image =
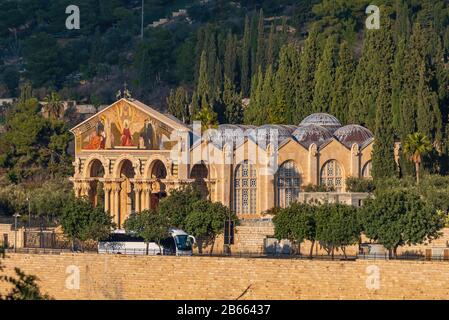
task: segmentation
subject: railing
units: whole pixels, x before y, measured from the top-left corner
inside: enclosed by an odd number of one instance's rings
[[[213,252],[193,253],[193,257],[212,257],[235,258],[279,259],[313,260],[328,261],[345,261],[368,260],[399,260],[422,261],[432,261],[449,262],[449,257],[442,255],[427,255],[412,253],[404,253],[392,258],[388,253],[375,253],[369,254],[365,253],[361,253],[357,255],[343,255],[339,254],[334,256],[326,254],[318,255],[313,255],[303,254],[305,255],[279,253],[275,254],[269,254],[262,252],[236,251],[229,254],[221,252]],[[117,248],[99,249],[88,248],[84,250],[76,250],[75,253],[105,254],[114,255],[112,254],[127,255],[147,255],[147,249],[123,249]],[[70,253],[73,251],[69,249],[39,248],[19,248],[15,251],[14,249],[6,249],[5,253],[40,254],[53,254]],[[152,256],[163,255],[175,255],[166,250],[161,251],[158,249],[148,249],[148,255]]]

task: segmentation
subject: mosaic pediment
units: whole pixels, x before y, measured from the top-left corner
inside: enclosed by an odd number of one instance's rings
[[[165,123],[151,115],[153,109],[146,110],[130,103],[126,100],[121,100],[105,109],[81,124],[72,130],[76,137],[77,141],[77,151],[92,150],[129,149],[157,150],[169,148],[170,143],[169,139],[173,129]]]

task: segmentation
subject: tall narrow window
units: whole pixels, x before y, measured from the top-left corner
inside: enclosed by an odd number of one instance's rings
[[[299,195],[301,182],[300,178],[300,174],[294,162],[292,161],[287,161],[281,165],[278,171],[277,178],[277,206],[283,208],[287,207],[293,202],[297,200]]]
[[[203,163],[199,163],[201,164],[197,164],[192,168],[191,175],[191,179],[195,180],[194,184],[197,187],[201,194],[204,199],[207,199],[208,195],[208,188],[207,184],[208,174],[208,170],[205,164]]]
[[[341,167],[338,161],[334,160],[329,160],[331,161],[326,162],[322,168],[320,176],[321,178],[321,185],[335,190],[336,191],[342,191],[343,183],[343,176]]]
[[[234,184],[234,209],[237,214],[256,214],[257,206],[257,175],[255,167],[247,161],[245,161],[238,165],[235,171]]]
[[[372,167],[372,161],[368,161],[364,166],[362,172],[362,177],[368,179],[372,178],[372,173],[371,175]]]

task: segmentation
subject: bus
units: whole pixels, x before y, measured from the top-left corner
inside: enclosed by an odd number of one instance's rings
[[[174,228],[169,228],[169,236],[161,240],[160,245],[155,242],[148,243],[148,249],[144,239],[134,234],[127,233],[123,230],[116,230],[106,240],[98,242],[98,253],[103,254],[116,254],[139,255],[166,255],[189,256],[193,254],[193,246],[196,241],[194,237],[180,229]]]

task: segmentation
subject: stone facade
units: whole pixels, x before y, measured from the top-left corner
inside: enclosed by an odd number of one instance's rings
[[[14,266],[20,268],[28,274],[37,275],[41,290],[56,299],[196,299],[223,299],[236,300],[239,296],[241,300],[288,299],[447,299],[449,292],[449,270],[447,262],[363,260],[347,262],[286,259],[257,259],[239,258],[130,256],[80,254],[48,255],[7,254],[7,258],[2,260],[6,274],[12,275]],[[4,282],[0,282],[0,292],[5,292],[10,287]]]
[[[168,195],[174,188],[193,183],[197,184],[210,200],[220,202],[234,210],[240,219],[256,219],[263,216],[263,212],[277,206],[284,207],[297,200],[302,201],[308,197],[303,191],[307,185],[323,185],[333,190],[329,200],[354,198],[346,192],[345,180],[349,177],[371,177],[371,155],[374,137],[367,129],[354,125],[344,127],[332,116],[325,114],[315,114],[308,117],[298,126],[282,125],[268,125],[256,128],[251,126],[223,125],[202,135],[197,126],[187,126],[172,116],[163,114],[140,102],[132,99],[121,99],[71,130],[75,137],[75,173],[72,179],[76,195],[89,197],[93,203],[102,202],[106,210],[112,213],[119,228],[131,213],[156,207],[160,199]]]

